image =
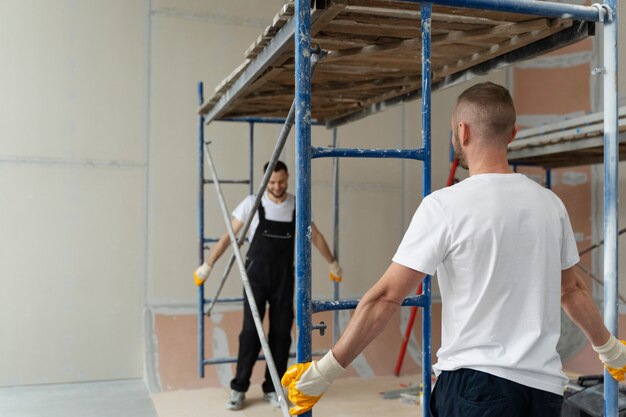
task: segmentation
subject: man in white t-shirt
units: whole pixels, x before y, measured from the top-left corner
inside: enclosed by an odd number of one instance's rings
[[[616,379],[623,379],[626,363],[626,348],[609,333],[584,283],[574,267],[580,259],[565,206],[555,194],[509,168],[506,148],[517,133],[515,110],[510,94],[505,88],[489,82],[473,86],[460,95],[452,116],[453,146],[461,165],[469,170],[470,177],[454,186],[439,190],[424,198],[417,210],[389,268],[361,300],[344,334],[328,354],[320,360],[291,367],[283,378],[283,384],[289,387],[289,398],[295,405],[291,413],[300,414],[311,408],[332,382],[383,329],[402,301],[426,275],[437,273],[442,302],[442,344],[437,353],[438,361],[433,368],[438,378],[430,402],[431,415],[445,417],[474,416],[560,416],[565,377],[556,347],[560,334],[560,307],[580,327]]]
[[[286,165],[279,160],[275,166],[257,212],[254,216],[247,234],[248,239],[251,243],[247,253],[246,270],[260,316],[265,317],[266,301],[269,305],[269,327],[268,342],[279,376],[286,371],[289,354],[293,319],[295,208],[295,197],[287,191],[289,176]],[[239,347],[236,374],[231,383],[231,392],[226,408],[233,410],[242,409],[245,393],[249,387],[253,367],[257,359],[261,346],[247,298],[244,296],[244,313],[242,330],[239,337]],[[196,285],[202,285],[209,275],[213,266],[230,244],[229,234],[225,233],[211,250],[205,262],[196,271],[194,275]],[[342,276],[342,269],[333,256],[324,237],[311,222],[311,240],[329,265],[331,280],[339,282]],[[232,226],[236,235],[240,231],[253,209],[255,197],[251,195],[242,201],[233,212]],[[275,406],[279,405],[269,372],[266,367],[265,380],[262,386],[265,400]],[[266,163],[263,172],[268,169]]]

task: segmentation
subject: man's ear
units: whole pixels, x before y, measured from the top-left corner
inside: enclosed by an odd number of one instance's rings
[[[459,142],[465,146],[469,143],[470,136],[469,125],[463,122],[459,122],[457,126],[458,128],[458,133]]]

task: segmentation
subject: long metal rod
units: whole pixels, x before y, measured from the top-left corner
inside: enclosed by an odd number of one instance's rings
[[[231,223],[230,216],[221,188],[211,155],[207,144],[204,148],[206,158],[215,181],[214,185],[218,198],[224,221],[226,227],[230,238],[232,250],[235,255],[244,289],[249,305],[260,342],[265,356],[268,370],[284,417],[290,417],[288,405],[284,396],[280,380],[272,354],[263,329],[262,317],[260,315],[255,301],[254,296],[247,274],[242,256],[239,249],[239,243],[236,237]]]
[[[223,364],[228,363],[237,363],[237,357],[226,357],[222,358],[216,358],[203,361],[205,365]],[[325,355],[328,351],[317,351],[312,353],[312,356],[317,357]],[[296,356],[295,352],[288,354],[288,358],[295,358]],[[265,355],[259,355],[256,360],[265,360]]]
[[[312,313],[317,313],[325,311],[331,311],[355,309],[360,299],[355,299],[353,300],[321,301],[317,300],[312,300]],[[428,298],[424,295],[408,296],[402,301],[401,306],[410,307],[410,306],[425,307],[428,302]]]
[[[221,180],[221,183],[224,184],[238,184],[247,185],[251,184],[250,180]],[[206,184],[212,184],[213,182],[213,180],[208,179],[203,182]]]
[[[597,8],[587,6],[573,5],[546,1],[524,0],[433,0],[432,3],[443,5],[467,8],[517,13],[536,15],[544,17],[575,19],[596,22],[600,21]]]
[[[252,123],[273,124],[284,124],[286,120],[285,118],[275,117],[233,117],[235,118],[220,119],[215,121],[224,122],[245,122]],[[323,123],[316,120],[312,120],[311,125],[324,125]]]
[[[421,5],[422,31],[422,138],[425,157],[423,161],[423,197],[431,194],[431,76],[431,26],[432,2],[422,1]],[[422,417],[430,417],[430,411],[429,407],[431,391],[431,276],[426,276],[422,283],[423,295],[426,299],[422,315],[422,358],[423,392]]]
[[[408,159],[423,160],[425,157],[423,149],[374,149],[352,148],[336,148],[314,147],[313,146],[311,158],[334,157],[375,158],[395,158]]]
[[[251,196],[254,189],[253,183],[254,175],[254,122],[249,122],[249,182],[248,180],[249,188],[249,192]]]
[[[618,23],[617,0],[607,0],[603,3],[609,8],[610,16],[604,24],[603,52],[605,73],[603,82],[604,88],[604,224],[604,320],[607,327],[612,334],[617,335],[618,315],[618,182],[619,149],[618,138],[618,87],[617,80],[618,58]],[[605,416],[612,417],[618,417],[618,384],[605,369],[604,374],[604,388]]]
[[[206,303],[215,301],[217,303],[231,303],[240,302],[244,301],[242,297],[224,297],[226,298],[214,299],[205,299],[204,302]]]
[[[297,302],[296,311],[297,337],[297,362],[302,363],[311,361],[312,340],[311,279],[311,108],[310,25],[310,0],[295,0],[295,11],[295,68],[296,132],[295,158],[296,162],[296,295]],[[305,417],[311,417],[312,411],[301,414]]]
[[[339,258],[339,158],[333,158],[333,194],[332,198],[333,214],[333,255],[338,262]],[[333,311],[333,345],[338,341],[340,334],[340,328],[339,311]],[[339,282],[333,282],[333,300],[339,300],[340,294]],[[333,128],[333,140],[332,144],[333,148],[337,148],[338,139],[337,136],[337,128]]]
[[[296,100],[294,99],[287,117],[280,133],[270,160],[268,163],[268,167],[257,190],[251,212],[245,222],[238,238],[238,245],[241,246],[244,241],[255,214],[261,202],[262,197],[278,160],[290,133],[295,120],[296,110],[295,111]],[[224,286],[226,280],[235,261],[234,252],[230,258],[224,271],[217,291],[214,300],[218,299]],[[321,57],[314,53],[312,63],[312,69]],[[206,314],[210,314],[214,306],[215,300],[208,306]]]
[[[198,177],[198,228],[199,244],[198,253],[199,259],[198,264],[204,263],[204,249],[206,241],[204,234],[204,163],[203,154],[204,132],[204,116],[199,114],[197,131],[198,135],[198,162],[199,166]],[[200,378],[204,378],[204,317],[203,313],[204,309],[204,285],[199,285],[198,290],[198,370]],[[202,105],[203,99],[203,83],[199,81],[197,89],[198,102]]]

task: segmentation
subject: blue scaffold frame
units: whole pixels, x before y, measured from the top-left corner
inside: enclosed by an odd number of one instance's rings
[[[604,3],[609,8],[575,6],[556,3],[542,3],[527,1],[510,1],[468,0],[460,1],[447,0],[443,1],[421,2],[422,30],[422,72],[423,158],[424,167],[423,182],[423,195],[429,195],[431,186],[430,171],[430,110],[431,85],[430,80],[430,19],[433,3],[464,7],[479,8],[547,16],[576,18],[588,21],[602,21],[605,25],[605,51],[607,47],[607,37],[614,40],[610,54],[616,62],[606,69],[605,88],[605,114],[611,113],[605,120],[605,148],[608,155],[605,160],[605,240],[610,242],[605,251],[605,281],[611,280],[611,284],[606,286],[605,316],[609,329],[615,334],[617,298],[617,152],[617,102],[616,63],[617,49],[616,0],[610,0]],[[310,53],[310,6],[307,0],[297,0],[295,10],[296,37],[295,68],[297,110],[296,117],[296,155],[297,165],[296,180],[297,200],[308,204],[299,204],[297,215],[297,230],[306,230],[310,227],[311,157],[332,156],[373,156],[377,151],[362,152],[358,150],[312,149],[310,137],[311,91],[308,57]],[[298,362],[307,362],[311,360],[312,313],[333,308],[352,308],[357,304],[352,302],[340,302],[330,303],[324,308],[311,300],[310,237],[308,233],[300,233],[296,245],[296,265],[298,345],[297,356]],[[424,280],[423,340],[422,345],[424,395],[423,416],[430,416],[428,406],[430,394],[430,342],[431,330],[430,303],[430,277]],[[617,389],[605,384],[605,408],[607,416],[617,416]],[[390,157],[389,152],[382,151],[380,155]],[[607,57],[605,53],[605,67],[608,67]],[[310,416],[313,412],[307,412],[304,416]]]
[[[200,121],[200,125],[219,119],[220,113],[267,65],[268,57],[280,50],[284,50],[290,41],[295,43],[295,90],[296,116],[295,120],[296,164],[296,228],[306,233],[298,233],[296,239],[296,292],[297,362],[309,362],[312,356],[312,332],[322,326],[313,323],[312,314],[319,312],[355,308],[358,300],[338,300],[336,291],[335,302],[314,301],[311,297],[311,241],[309,232],[311,225],[311,162],[315,157],[361,157],[406,158],[420,160],[423,164],[423,196],[431,193],[431,95],[432,91],[521,59],[525,59],[584,36],[586,27],[571,28],[560,35],[519,51],[515,51],[477,66],[474,71],[456,75],[433,86],[431,82],[430,53],[431,20],[432,4],[572,19],[592,23],[599,22],[603,24],[604,84],[604,239],[605,243],[604,260],[604,315],[606,325],[614,335],[617,331],[618,178],[618,161],[617,26],[617,0],[606,0],[601,4],[585,6],[527,0],[405,0],[421,4],[422,32],[422,90],[392,99],[327,123],[327,127],[336,127],[384,109],[391,105],[413,99],[420,93],[422,100],[422,148],[413,150],[369,149],[340,149],[336,147],[336,130],[331,148],[311,147],[311,69],[310,0],[295,0],[295,15],[276,36],[274,42],[259,55],[232,88],[234,94],[224,96]],[[422,295],[407,298],[403,304],[424,308],[422,327],[423,337],[422,348],[424,394],[423,417],[430,416],[428,405],[431,389],[431,284],[428,276],[424,282]],[[605,416],[614,417],[618,416],[617,401],[617,384],[605,371]],[[199,315],[203,315],[204,296],[199,288],[200,305]],[[261,118],[263,122],[280,123],[280,118]],[[250,121],[252,118],[236,118],[228,121]],[[335,195],[334,204],[337,211],[338,199]],[[306,417],[313,415],[310,411],[302,415]],[[334,165],[334,178],[339,170]],[[198,343],[205,343],[200,334]],[[201,357],[201,376],[204,363]]]

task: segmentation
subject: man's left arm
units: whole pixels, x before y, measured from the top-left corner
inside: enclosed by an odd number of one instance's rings
[[[338,262],[334,257],[324,237],[314,224],[316,223],[311,223],[311,239],[313,244],[328,263],[329,265],[330,278],[332,281],[341,282],[342,278],[342,269]]]
[[[591,343],[594,350],[599,354],[599,358],[612,376],[619,381],[624,381],[626,374],[626,345],[611,334],[605,326],[599,311],[594,302],[582,278],[574,266],[562,271],[561,296],[562,308],[570,318],[582,331]]]

